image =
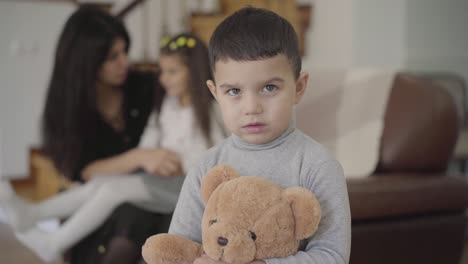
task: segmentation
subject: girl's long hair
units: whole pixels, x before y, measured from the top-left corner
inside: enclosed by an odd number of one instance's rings
[[[160,52],[161,55],[178,55],[188,68],[190,73],[188,86],[190,91],[191,101],[195,116],[201,130],[209,146],[213,144],[211,136],[211,110],[213,98],[206,85],[206,81],[213,79],[209,64],[208,49],[205,43],[200,38],[193,34],[187,33],[182,33],[164,42]]]
[[[97,108],[96,91],[96,84],[99,71],[106,59],[116,39],[123,39],[126,43],[127,52],[130,45],[129,35],[122,23],[114,17],[100,10],[89,8],[81,8],[71,15],[67,21],[62,31],[56,48],[55,59],[47,94],[42,123],[42,133],[43,149],[50,156],[61,173],[69,177],[76,172],[78,164],[82,155],[82,147],[95,133],[100,120]]]

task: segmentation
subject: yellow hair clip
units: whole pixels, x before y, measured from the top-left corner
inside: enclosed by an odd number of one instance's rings
[[[165,47],[168,43],[170,40],[170,38],[166,36],[165,36],[161,39],[160,43],[161,47]]]
[[[187,45],[189,48],[193,48],[196,44],[196,40],[193,38],[189,38],[187,41]]]
[[[178,47],[176,42],[173,41],[169,43],[169,46],[170,50],[176,50]]]
[[[187,38],[182,36],[178,38],[177,38],[176,42],[179,47],[183,47],[187,42]]]

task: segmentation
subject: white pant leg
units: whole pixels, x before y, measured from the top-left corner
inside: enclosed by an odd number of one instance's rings
[[[62,218],[70,216],[77,210],[105,183],[113,181],[119,178],[126,177],[128,176],[117,175],[115,176],[102,176],[94,178],[88,182],[60,193],[44,201],[32,206],[32,210],[34,210],[37,217],[36,221],[38,221],[53,218]]]
[[[53,236],[51,240],[52,245],[62,251],[66,250],[74,245],[104,222],[107,218],[117,206],[124,202],[137,202],[150,201],[152,198],[145,186],[141,177],[137,175],[121,177],[102,183],[95,193],[90,196],[82,207],[67,220],[64,224]]]

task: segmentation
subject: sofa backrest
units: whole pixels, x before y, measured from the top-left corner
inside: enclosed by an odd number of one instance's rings
[[[443,88],[421,78],[408,74],[401,73],[396,75],[387,104],[381,141],[379,163],[375,173],[404,172],[438,172],[446,169],[448,162],[452,155],[459,132],[459,122],[456,105],[451,95]]]

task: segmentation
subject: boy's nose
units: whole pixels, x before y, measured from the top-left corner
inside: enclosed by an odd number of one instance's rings
[[[259,100],[254,96],[250,96],[246,98],[244,104],[244,110],[245,114],[250,115],[260,114],[263,110],[262,106]]]

